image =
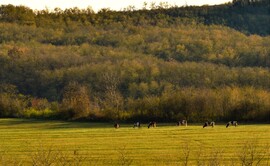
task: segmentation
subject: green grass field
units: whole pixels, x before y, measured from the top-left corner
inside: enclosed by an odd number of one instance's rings
[[[145,123],[141,129],[134,128],[129,124],[120,125],[120,129],[114,129],[113,124],[105,123],[88,123],[53,121],[42,121],[18,119],[0,119],[0,165],[103,165],[201,165],[241,165],[245,162],[253,162],[254,166],[258,161],[260,165],[270,165],[269,153],[270,137],[270,125],[263,124],[251,125],[240,125],[236,127],[225,128],[225,124],[218,124],[213,128],[210,127],[202,129],[202,125],[189,125],[188,127],[178,126],[174,124],[157,124],[157,127],[148,129]]]

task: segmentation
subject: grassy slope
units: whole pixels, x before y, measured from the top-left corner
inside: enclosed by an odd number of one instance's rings
[[[82,156],[86,157],[85,165],[88,161],[98,165],[120,165],[121,162],[124,165],[130,162],[135,165],[178,165],[183,163],[185,149],[190,149],[190,157],[189,162],[195,164],[200,154],[203,162],[210,163],[207,158],[211,157],[213,162],[214,155],[217,155],[217,161],[223,162],[223,164],[230,165],[232,161],[238,161],[239,154],[242,154],[243,146],[250,143],[252,146],[257,148],[256,152],[262,152],[270,141],[270,125],[240,125],[236,127],[225,128],[225,125],[218,125],[214,128],[207,128],[203,129],[201,125],[193,125],[186,127],[177,127],[172,124],[164,124],[155,128],[147,129],[146,124],[140,129],[133,129],[131,125],[125,125],[118,129],[114,129],[111,124],[65,122],[55,121],[34,121],[18,119],[0,119],[0,156],[7,158],[15,158],[24,162],[30,161],[34,153],[38,151],[47,151],[49,148],[57,152],[62,151],[68,154],[78,153]]]

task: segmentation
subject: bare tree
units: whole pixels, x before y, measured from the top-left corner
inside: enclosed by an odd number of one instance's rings
[[[118,87],[120,83],[120,78],[118,73],[114,71],[108,71],[102,75],[102,78],[104,83],[103,85],[105,92],[103,104],[104,109],[106,110],[109,115],[113,120],[117,120],[121,119],[123,109],[124,105],[124,99],[121,93],[119,92]]]
[[[57,163],[58,153],[55,153],[57,152],[53,150],[51,146],[50,147],[46,147],[41,144],[35,152],[31,154],[31,161],[33,166],[50,166],[56,163]]]
[[[247,141],[246,142],[241,149],[242,149],[238,155],[238,157],[240,161],[242,166],[247,166],[260,165],[260,164],[263,160],[267,160],[267,164],[269,160],[269,147],[268,145],[263,148],[264,149],[259,149],[258,142],[258,140],[256,139],[253,140]]]
[[[72,82],[68,84],[64,89],[62,104],[62,110],[68,113],[70,117],[67,118],[69,118],[76,119],[88,116],[90,111],[90,101],[88,92],[88,88],[85,86],[81,85],[76,82]]]
[[[127,166],[131,165],[133,161],[132,159],[128,157],[128,151],[126,150],[126,146],[124,146],[120,148],[117,150],[119,156],[118,161],[119,159],[119,163],[118,164],[123,166]]]
[[[186,140],[183,145],[182,148],[182,158],[183,164],[184,166],[188,166],[189,159],[190,155],[190,151],[192,151],[190,149],[189,142]]]

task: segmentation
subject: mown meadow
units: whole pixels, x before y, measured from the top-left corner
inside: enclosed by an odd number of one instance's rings
[[[132,123],[121,124],[119,129],[113,128],[113,123],[98,123],[78,122],[56,121],[46,121],[19,119],[0,119],[0,165],[270,165],[269,152],[270,128],[270,124],[239,124],[239,126],[226,128],[224,123],[217,123],[215,127],[202,128],[202,124],[190,124],[186,127],[182,126],[177,126],[173,123],[158,123],[156,128],[147,129],[147,124],[143,124],[141,128],[133,128]]]

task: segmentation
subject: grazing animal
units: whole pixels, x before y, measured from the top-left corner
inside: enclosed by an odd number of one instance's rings
[[[156,122],[152,122],[154,121],[150,122],[148,125],[148,128],[152,127],[156,127]]]
[[[238,125],[237,121],[229,121],[226,126],[227,129],[230,125],[236,126],[235,127]]]
[[[185,125],[186,127],[187,125],[187,120],[181,120],[183,121],[178,121],[177,124],[177,126],[181,126],[179,125],[183,126]]]
[[[140,122],[136,122],[136,124],[135,122],[133,128],[137,127],[140,128],[141,126]]]
[[[215,126],[215,122],[214,121],[210,122],[208,121],[204,123],[203,128],[210,126],[214,127]]]
[[[115,123],[114,125],[114,129],[115,127],[116,129],[120,127],[121,126],[117,123]]]

